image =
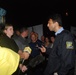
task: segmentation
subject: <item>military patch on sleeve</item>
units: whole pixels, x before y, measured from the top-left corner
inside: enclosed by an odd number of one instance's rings
[[[74,49],[73,43],[70,41],[66,41],[66,49]]]

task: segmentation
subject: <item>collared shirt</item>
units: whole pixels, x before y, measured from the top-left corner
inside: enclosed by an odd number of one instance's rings
[[[56,35],[62,32],[64,29],[62,26],[55,34]]]

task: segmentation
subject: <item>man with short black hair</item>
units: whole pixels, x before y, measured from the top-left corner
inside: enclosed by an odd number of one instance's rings
[[[45,70],[44,75],[53,75],[53,73],[57,72],[58,74],[59,75],[74,75],[74,71],[75,61],[75,44],[73,35],[68,31],[63,28],[62,25],[61,15],[59,14],[54,14],[52,15],[51,15],[48,21],[48,24],[47,25],[50,31],[54,31],[56,36],[55,41],[54,41],[52,49],[50,48],[51,49],[47,49],[43,46],[40,48],[42,52],[45,52],[49,54],[48,62]]]

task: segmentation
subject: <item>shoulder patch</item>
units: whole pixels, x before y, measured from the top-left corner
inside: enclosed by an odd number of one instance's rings
[[[71,41],[66,41],[66,49],[74,49],[73,44]]]

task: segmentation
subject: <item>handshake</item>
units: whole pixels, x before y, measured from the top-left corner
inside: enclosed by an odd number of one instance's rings
[[[30,59],[29,57],[32,51],[30,47],[25,47],[24,50],[23,55],[24,53],[24,58],[21,64],[24,66],[22,67],[21,65],[21,69],[23,73],[24,72],[28,69],[33,68],[40,64],[41,63],[45,60],[45,57],[41,55],[39,55],[35,57]],[[29,58],[29,59],[28,60],[28,58]],[[27,60],[26,61],[26,59],[27,59]]]
[[[22,64],[21,73],[26,73],[28,69],[29,70],[30,68],[34,68],[45,60],[45,57],[41,55],[36,56],[35,58],[33,58],[28,61],[28,60],[25,60],[25,61],[23,60]],[[27,62],[28,62],[28,63]],[[26,64],[25,63],[26,63]],[[25,65],[24,64],[25,64]]]

